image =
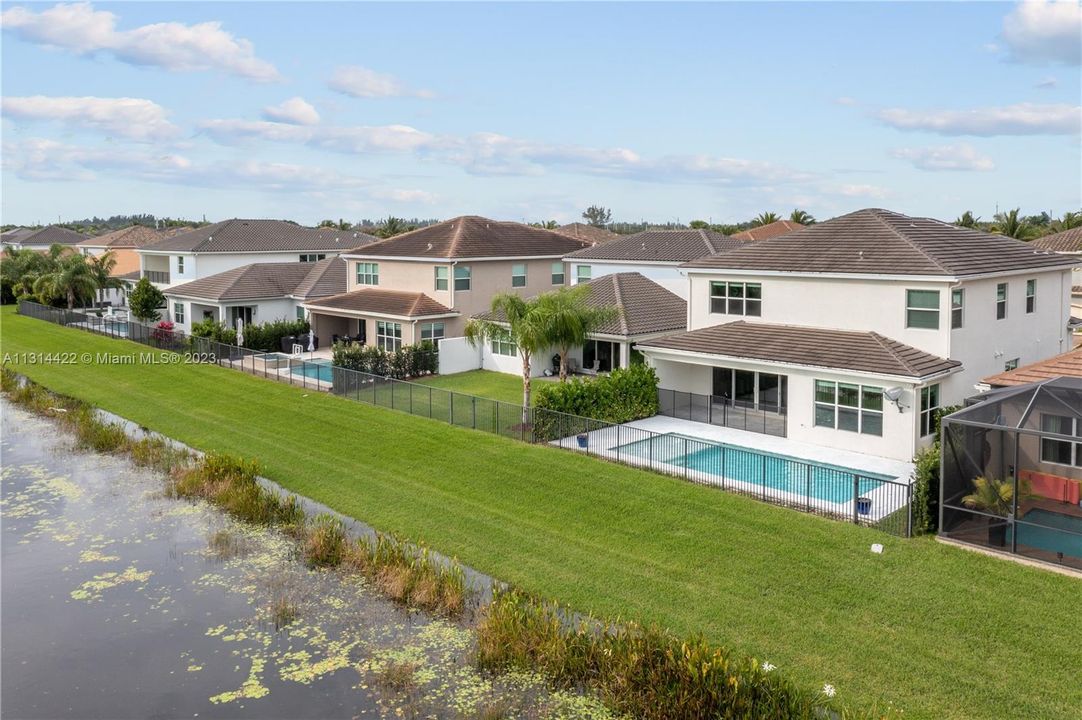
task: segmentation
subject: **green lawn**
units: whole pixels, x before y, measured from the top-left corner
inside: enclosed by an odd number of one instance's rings
[[[905,540],[556,449],[536,447],[206,365],[27,364],[8,361],[11,367],[59,392],[73,395],[202,449],[224,451],[260,460],[269,478],[380,528],[420,540],[485,572],[598,615],[658,622],[679,633],[695,632],[753,654],[812,687],[832,682],[846,702],[892,701],[913,718],[1077,718],[1082,707],[1082,644],[1077,640],[1082,581],[950,547],[929,539]],[[138,353],[148,348],[12,315],[6,308],[0,329],[3,354],[42,352]],[[868,552],[873,541],[886,545],[882,556]]]
[[[441,375],[420,379],[415,382],[456,392],[493,399],[521,406],[523,393],[521,376],[485,370],[475,370],[449,375]]]

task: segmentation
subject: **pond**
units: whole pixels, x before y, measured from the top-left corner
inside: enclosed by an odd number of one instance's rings
[[[164,478],[123,458],[74,451],[70,439],[52,423],[2,401],[2,589],[0,621],[3,638],[1,715],[22,718],[349,718],[367,717],[506,718],[606,718],[610,715],[592,698],[549,690],[540,677],[517,673],[493,677],[477,673],[468,662],[475,635],[468,625],[433,618],[395,606],[357,575],[308,569],[298,558],[294,542],[278,532],[238,523],[207,504],[170,499],[163,494]]]

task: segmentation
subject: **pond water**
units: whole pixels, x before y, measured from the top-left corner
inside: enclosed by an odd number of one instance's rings
[[[541,679],[528,674],[480,675],[468,663],[475,636],[469,627],[406,611],[382,597],[360,577],[335,571],[311,571],[297,559],[295,543],[277,532],[240,524],[206,504],[169,499],[162,494],[163,477],[116,457],[77,452],[54,424],[2,401],[2,581],[0,619],[3,640],[0,712],[5,718],[349,718],[367,717],[506,718],[608,718],[608,714],[591,698],[548,691]]]

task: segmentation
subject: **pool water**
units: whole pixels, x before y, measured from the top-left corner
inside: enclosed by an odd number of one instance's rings
[[[1082,558],[1082,518],[1057,513],[1043,509],[1033,509],[1026,513],[1015,526],[1018,530],[1018,544],[1054,553],[1061,552],[1066,556]],[[1009,547],[1012,543],[1013,528],[1007,530],[1007,543]]]
[[[316,379],[323,382],[332,383],[333,379],[332,365],[330,361],[324,360],[313,360],[295,364],[290,368],[290,372],[295,375]]]
[[[620,446],[612,450],[640,457],[657,459],[663,462],[735,481],[747,483],[828,502],[845,503],[854,500],[854,476],[858,496],[864,496],[882,485],[888,477],[845,467],[811,462],[788,456],[751,450],[738,446],[710,442],[673,433]],[[666,454],[684,448],[698,448],[693,451],[666,458]]]

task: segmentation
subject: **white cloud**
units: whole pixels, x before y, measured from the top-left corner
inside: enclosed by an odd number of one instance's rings
[[[278,105],[266,106],[261,113],[266,120],[297,125],[317,125],[320,120],[319,114],[313,106],[300,97],[294,97]]]
[[[1057,2],[1045,0],[1026,0],[1019,3],[1004,20],[1002,38],[1009,50],[1011,59],[1018,62],[1041,64],[1052,62],[1074,65],[1082,65],[1082,6],[1075,0],[1061,0]]]
[[[864,197],[878,199],[884,199],[888,194],[886,189],[881,187],[867,184],[842,184],[835,189],[837,193],[846,197]],[[828,193],[831,190],[827,189]]]
[[[328,83],[329,87],[338,92],[357,98],[408,97],[432,98],[433,92],[426,90],[413,90],[408,88],[395,77],[360,66],[341,66],[336,69]]]
[[[1082,128],[1082,107],[1065,104],[1045,104],[1020,103],[1008,106],[963,110],[939,110],[919,111],[897,108],[879,111],[876,115],[882,122],[899,130],[922,131],[954,136],[959,135],[989,136],[1006,135],[1063,135],[1078,134]]]
[[[65,97],[30,96],[26,97],[4,97],[0,103],[0,111],[4,116],[20,120],[60,122],[69,127],[90,129],[111,135],[145,142],[162,140],[176,135],[180,130],[167,120],[167,112],[163,107],[149,100],[133,98]]]
[[[272,64],[255,56],[253,43],[223,30],[220,22],[207,22],[191,25],[174,22],[149,24],[129,30],[117,30],[117,16],[111,12],[95,10],[90,3],[60,4],[38,13],[19,6],[0,13],[0,26],[25,40],[70,51],[79,55],[101,52],[110,53],[120,61],[138,66],[153,66],[176,72],[217,70],[260,82],[279,80],[279,73]]]
[[[433,193],[421,190],[397,189],[378,189],[371,192],[371,196],[376,199],[400,203],[429,205],[434,203],[438,200],[438,196]]]
[[[435,138],[431,135],[406,125],[370,126],[303,126],[279,122],[255,121],[240,119],[216,119],[201,122],[199,126],[203,132],[219,143],[232,144],[258,139],[263,140],[304,144],[337,152],[357,154],[372,152],[406,152],[418,150],[432,143]]]
[[[969,144],[958,144],[934,147],[914,148],[899,148],[892,151],[891,155],[896,158],[910,161],[918,169],[930,171],[990,171],[995,169],[995,162],[989,157],[981,154]]]

